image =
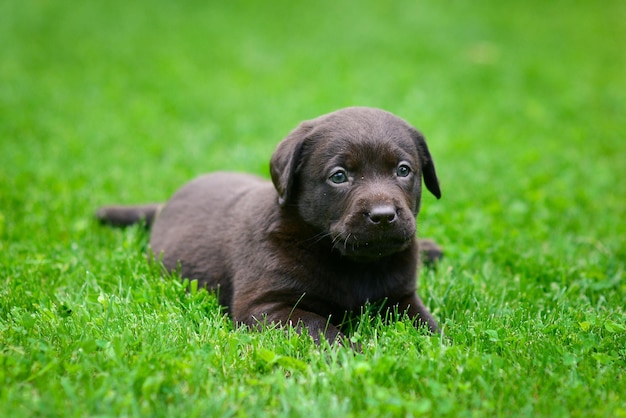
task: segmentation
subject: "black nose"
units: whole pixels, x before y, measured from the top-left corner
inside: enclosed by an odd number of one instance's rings
[[[389,224],[395,222],[397,218],[397,214],[395,206],[391,205],[380,205],[372,208],[368,214],[368,220],[374,224],[380,225],[384,225]]]

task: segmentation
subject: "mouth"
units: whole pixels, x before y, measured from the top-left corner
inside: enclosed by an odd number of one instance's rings
[[[342,255],[360,261],[372,261],[389,256],[402,251],[408,248],[413,240],[413,236],[405,237],[388,237],[383,240],[361,240],[356,234],[348,234],[344,236],[339,236],[333,239],[333,249],[337,251]]]

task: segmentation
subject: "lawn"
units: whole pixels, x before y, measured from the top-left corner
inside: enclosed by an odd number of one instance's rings
[[[238,416],[370,417],[381,416],[626,417],[626,5],[622,0],[593,1],[363,1],[276,2],[128,1],[84,2],[32,0],[5,0],[0,7],[0,416]],[[96,224],[92,214],[100,204],[163,201],[182,183],[203,172],[228,169],[268,176],[268,161],[276,143],[301,121],[350,105],[380,106],[406,119],[425,133],[438,170],[444,198],[425,196],[418,222],[419,236],[434,238],[445,248],[446,258],[435,268],[420,271],[420,293],[444,329],[444,337],[419,334],[405,319],[391,325],[365,315],[350,337],[363,345],[362,353],[338,346],[316,346],[308,337],[273,329],[258,333],[235,328],[221,312],[213,295],[177,277],[164,277],[144,260],[148,237],[141,228],[111,229]]]

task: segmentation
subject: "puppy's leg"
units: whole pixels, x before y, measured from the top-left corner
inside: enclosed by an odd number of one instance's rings
[[[163,205],[164,204],[157,203],[152,204],[129,206],[105,206],[98,209],[96,213],[96,218],[102,223],[117,227],[125,227],[144,221],[147,227],[151,226]]]
[[[236,321],[256,329],[265,322],[278,324],[282,326],[289,325],[293,326],[299,334],[305,327],[307,331],[318,345],[324,338],[331,344],[335,343],[342,344],[347,340],[344,334],[335,326],[330,323],[329,319],[305,310],[286,306],[273,306],[255,310],[262,312],[261,314],[253,314],[249,315],[244,319]]]
[[[428,266],[433,265],[443,257],[443,251],[441,247],[434,241],[430,239],[418,239],[419,258],[422,263]]]
[[[437,323],[420,298],[416,293],[415,293],[397,302],[389,304],[388,308],[397,307],[399,313],[406,312],[409,317],[413,320],[415,326],[418,327],[427,326],[431,333],[438,333],[439,329]]]

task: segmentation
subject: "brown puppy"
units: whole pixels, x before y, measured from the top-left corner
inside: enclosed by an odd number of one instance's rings
[[[434,165],[423,136],[403,120],[385,111],[368,108],[347,108],[302,123],[279,144],[271,159],[272,183],[246,174],[218,173],[201,176],[185,185],[164,205],[101,207],[96,216],[105,223],[127,226],[143,219],[152,227],[150,243],[153,252],[169,270],[181,269],[181,274],[219,292],[219,299],[236,322],[254,327],[264,321],[305,327],[316,340],[323,336],[331,342],[342,335],[339,328],[346,313],[357,312],[368,302],[382,301],[385,308],[407,313],[417,326],[425,325],[433,332],[438,330],[435,321],[416,293],[416,272],[418,264],[418,245],[415,219],[420,207],[422,175],[429,191],[439,198],[440,191]],[[432,242],[424,250],[436,258],[442,254]]]

